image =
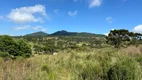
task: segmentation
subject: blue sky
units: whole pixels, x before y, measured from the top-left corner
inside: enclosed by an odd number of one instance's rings
[[[29,33],[40,31],[43,31],[48,33],[52,33],[59,30],[65,30],[73,32],[89,32],[93,33],[106,34],[112,29],[127,29],[131,31],[136,32],[142,33],[142,4],[142,0],[1,0],[0,5],[0,25],[1,29],[0,30],[0,34],[19,35],[23,35]]]

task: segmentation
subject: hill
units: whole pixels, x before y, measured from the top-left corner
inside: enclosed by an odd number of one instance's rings
[[[105,35],[101,34],[96,34],[84,32],[70,32],[63,30],[59,31],[58,31],[51,34],[46,34],[48,33],[42,32],[42,31],[29,34],[25,35],[25,37],[30,37],[28,36],[33,37],[40,37],[53,36],[81,36],[94,37],[105,37]]]
[[[38,32],[37,32],[25,35],[25,36],[38,37],[43,37],[48,36],[48,34],[44,32],[40,31]]]
[[[96,34],[84,32],[79,32],[81,33],[77,32],[70,32],[63,30],[59,31],[58,31],[50,35],[53,36],[91,36],[100,37],[104,37],[105,35],[100,34]]]

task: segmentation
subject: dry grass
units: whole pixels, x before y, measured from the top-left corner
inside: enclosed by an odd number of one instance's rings
[[[26,76],[28,73],[29,72],[32,70],[28,69],[28,63],[27,65],[28,62],[25,63],[25,61],[9,61],[7,62],[2,62],[0,67],[1,69],[0,68],[0,73],[1,75],[0,80],[21,80],[26,79]],[[18,77],[13,77],[16,76]],[[30,71],[27,71],[28,70]]]
[[[137,55],[141,55],[142,53],[142,47],[138,46],[140,47],[133,46],[129,46],[129,47],[121,49],[120,52],[121,53],[123,53],[125,55],[133,56]]]
[[[113,65],[115,65],[121,56],[121,54],[119,55],[117,50],[111,49],[112,48],[107,48],[105,49],[94,49],[89,51],[91,52],[80,52],[72,50],[68,51],[64,51],[60,52],[56,55],[39,55],[26,59],[18,59],[13,61],[1,62],[0,63],[0,80],[83,80],[80,75],[82,75],[82,73],[87,75],[88,80],[96,78],[95,80],[97,80],[106,74],[102,74],[102,72],[107,73],[108,69]],[[131,47],[127,49],[124,49],[125,51],[133,49],[135,47]],[[106,79],[101,79],[104,80]],[[137,49],[136,50],[137,52]],[[91,78],[92,77],[94,78]]]
[[[55,79],[60,80],[68,80],[65,78],[68,78],[69,74],[67,73],[65,72],[69,72],[69,70],[65,68],[60,68],[61,64],[64,65],[68,62],[65,62],[68,57],[67,55],[66,58],[62,58],[64,57],[60,55],[51,56],[53,55],[39,55],[28,59],[9,61],[5,62],[0,62],[0,80],[57,80]],[[50,74],[45,71],[47,70],[42,70],[42,68],[45,64],[46,65],[45,67],[49,68],[50,72]],[[61,75],[62,73],[66,73],[66,74]],[[55,72],[56,71],[58,72]]]
[[[142,45],[139,46],[139,50],[142,54]]]

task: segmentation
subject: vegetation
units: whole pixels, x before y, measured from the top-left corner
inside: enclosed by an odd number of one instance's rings
[[[105,48],[101,49],[91,49],[90,52],[86,51],[78,51],[80,52],[73,50],[66,50],[59,52],[58,51],[58,55],[38,55],[30,58],[24,59],[16,59],[15,61],[1,62],[0,65],[0,75],[1,75],[0,79],[3,80],[49,80],[141,80],[142,78],[141,68],[142,66],[142,58],[137,52],[132,56],[129,55],[119,51],[119,50],[111,48]]]
[[[109,34],[106,38],[108,42],[109,43],[113,45],[117,48],[120,47],[121,44],[130,45],[131,44],[135,44],[135,42],[141,40],[142,38],[142,34],[130,32],[129,31],[124,29],[119,29],[121,30],[111,30]]]
[[[28,42],[27,44],[23,39],[16,40],[9,36],[3,35],[5,36],[0,36],[0,56],[4,58],[8,58],[6,57],[14,59],[19,56],[25,57],[29,57],[31,54],[31,48],[29,44],[28,46]]]
[[[48,36],[48,34],[44,32],[40,31],[40,32],[33,33],[25,35],[26,36],[33,37],[37,37],[41,36],[44,37]]]
[[[26,36],[36,37],[40,37],[43,36],[41,37],[52,36],[91,36],[100,37],[104,37],[104,35],[100,34],[96,34],[84,32],[80,33],[76,32],[70,32],[63,30],[59,31],[58,31],[54,33],[50,34],[48,34],[44,32],[40,31],[40,32],[33,33],[25,35]]]
[[[83,32],[82,33],[74,32],[68,32],[64,30],[60,31],[58,31],[50,35],[53,36],[88,36],[92,37],[90,36],[95,37],[93,36],[98,37],[104,37],[104,35],[100,34],[96,34]]]
[[[0,80],[141,80],[142,78],[142,44],[141,46],[142,38],[141,40],[142,35],[141,34],[129,32],[130,31],[122,29],[120,30],[111,30],[108,36],[96,36],[95,34],[85,33],[77,33],[73,32],[61,31],[56,32],[53,34],[44,35],[44,33],[40,32],[40,37],[38,33],[30,34],[23,36],[12,37],[4,35],[5,36],[0,36]],[[41,35],[43,34],[44,36]],[[33,36],[28,36],[31,35]],[[28,57],[30,58],[25,58]]]

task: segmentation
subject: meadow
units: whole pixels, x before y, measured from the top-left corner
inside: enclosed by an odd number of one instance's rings
[[[59,54],[53,55],[46,54],[44,55],[35,55],[29,58],[24,58],[20,57],[15,60],[11,60],[4,62],[1,58],[0,65],[0,80],[141,80],[142,78],[142,47],[141,45],[138,47],[134,46],[130,46],[126,48],[117,49],[112,47],[108,47],[99,49],[90,49],[85,51],[71,50],[73,49],[64,50],[57,53]]]

